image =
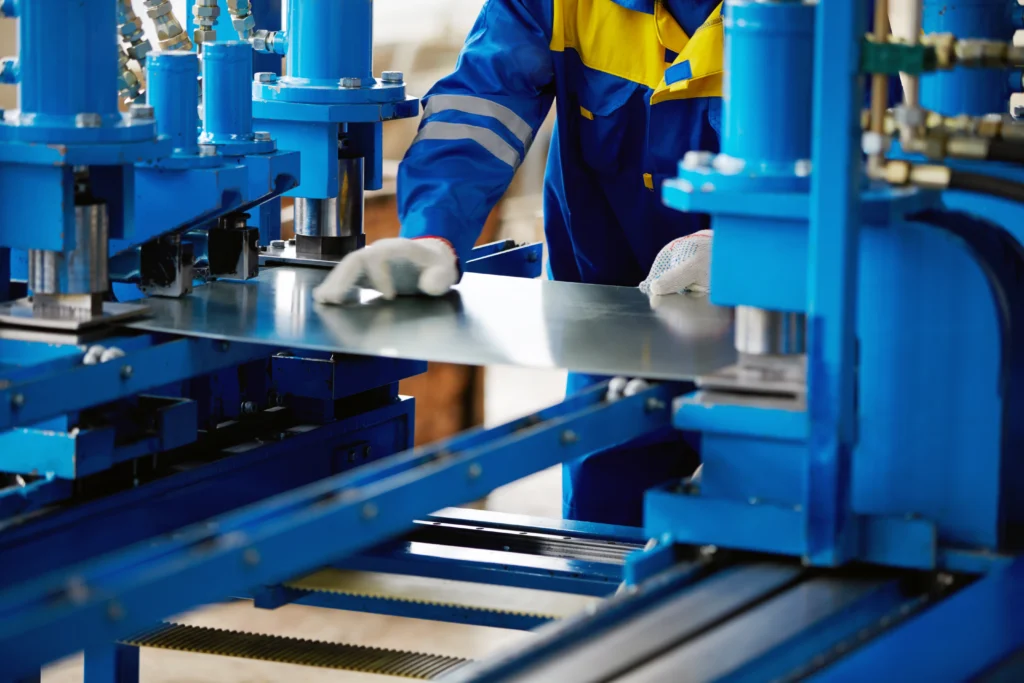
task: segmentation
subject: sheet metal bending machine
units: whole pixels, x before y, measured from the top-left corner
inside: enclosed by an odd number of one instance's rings
[[[0,78],[19,85],[19,107],[0,123],[0,664],[0,680],[36,680],[41,666],[83,649],[87,681],[138,681],[140,647],[161,647],[449,680],[749,680],[1014,680],[1021,668],[1024,568],[1017,556],[1022,507],[1022,252],[1013,218],[1022,196],[1013,122],[951,118],[1001,110],[1008,69],[1024,66],[1024,54],[1006,42],[1016,14],[989,0],[959,5],[951,12],[909,4],[917,23],[903,42],[891,38],[883,0],[865,40],[864,2],[725,2],[726,110],[720,153],[689,153],[662,192],[670,207],[712,214],[715,232],[712,300],[683,296],[661,303],[694,325],[670,326],[638,291],[521,279],[539,276],[539,247],[484,246],[452,298],[327,310],[314,307],[308,291],[343,254],[361,246],[362,190],[380,186],[382,121],[418,113],[398,74],[371,73],[372,1],[292,0],[279,23],[273,2],[195,0],[183,25],[165,0],[145,0],[161,51],[153,51],[130,4],[113,0],[3,0],[0,11],[19,22],[19,57],[5,61]],[[443,508],[564,461],[672,427],[702,434],[702,475],[648,491],[643,530]],[[413,400],[398,395],[397,381],[423,371],[427,360],[506,362],[696,381],[697,389],[678,397],[667,383],[613,403],[602,386],[521,420],[411,451]],[[516,629],[544,628],[521,648],[486,662],[218,631],[160,621],[185,610],[235,596],[268,610],[290,603]],[[367,575],[451,580],[588,599],[587,608],[563,619],[534,611],[522,593],[510,608],[480,607],[442,591],[428,599],[366,591]],[[500,331],[510,318],[548,325],[504,355]],[[460,332],[441,348],[408,350],[409,330]],[[297,240],[281,242],[277,200],[295,197]],[[886,112],[885,81],[902,73],[908,83],[903,104]],[[622,348],[622,325],[642,323],[648,336]],[[872,80],[871,112],[861,116],[863,74]],[[664,347],[678,362],[653,366]],[[288,76],[272,66],[283,54]]]

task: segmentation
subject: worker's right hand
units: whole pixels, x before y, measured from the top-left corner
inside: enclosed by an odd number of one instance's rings
[[[341,304],[352,301],[359,288],[376,289],[388,300],[401,296],[420,294],[439,297],[449,291],[460,279],[459,262],[453,247],[445,240],[438,238],[390,238],[380,240],[365,248],[347,255],[318,287],[313,290],[313,297],[318,303]]]

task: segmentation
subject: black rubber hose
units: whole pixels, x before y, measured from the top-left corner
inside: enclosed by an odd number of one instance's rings
[[[966,191],[998,197],[1024,204],[1024,184],[993,176],[957,170],[953,169],[950,176],[949,189]]]
[[[989,142],[987,160],[1020,164],[1024,164],[1024,143],[1016,141],[1009,141],[1001,139],[994,139]]]

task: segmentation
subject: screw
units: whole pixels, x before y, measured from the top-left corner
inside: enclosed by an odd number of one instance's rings
[[[369,502],[363,505],[361,513],[362,517],[366,520],[372,520],[377,516],[378,512],[377,506],[373,502]]]
[[[202,157],[211,157],[217,155],[217,149],[215,145],[209,144],[202,144],[198,146],[199,156]]]
[[[473,480],[477,479],[481,476],[482,472],[482,467],[477,463],[472,463],[469,467],[467,472],[469,479]]]
[[[259,72],[255,74],[254,79],[256,82],[263,83],[273,83],[277,81],[278,77],[275,73],[271,72]]]
[[[404,82],[404,74],[400,71],[384,71],[381,75],[381,80],[386,83],[393,84],[400,84]]]
[[[241,412],[244,414],[253,414],[257,412],[257,407],[255,403],[251,401],[246,401],[241,404]]]
[[[243,556],[243,562],[249,566],[255,566],[259,564],[261,560],[260,553],[254,548],[249,548],[244,551]]]
[[[78,113],[75,118],[76,127],[81,128],[94,128],[102,126],[102,117],[96,113]]]
[[[139,104],[132,104],[129,109],[129,113],[132,120],[147,121],[152,121],[155,117],[155,109],[152,105],[137,103]]]
[[[286,240],[277,239],[275,240],[271,240],[270,244],[271,248],[278,249],[283,249],[286,245]]]
[[[362,455],[363,459],[368,459],[370,456],[372,452],[372,447],[368,445],[363,448]]]
[[[126,380],[130,378],[133,373],[133,369],[131,365],[123,365],[120,371],[120,375],[122,379]]]
[[[352,89],[361,88],[362,82],[360,78],[356,77],[345,77],[340,80],[340,84],[342,88],[348,89]]]
[[[229,342],[225,340],[220,342],[219,341],[218,348],[220,351],[228,351],[230,347],[230,342]]]
[[[560,443],[566,446],[574,444],[578,441],[578,436],[574,431],[570,430],[564,430],[560,436]]]
[[[272,139],[271,134],[266,131],[258,131],[254,133],[254,140],[261,142],[271,141]]]
[[[10,401],[11,405],[14,409],[18,409],[22,407],[25,402],[25,398],[23,394],[18,393],[12,395]]]
[[[645,408],[647,412],[656,412],[661,410],[665,408],[665,403],[659,399],[652,397],[647,400],[645,404]]]

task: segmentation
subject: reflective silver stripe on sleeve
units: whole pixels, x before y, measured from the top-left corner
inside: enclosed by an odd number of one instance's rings
[[[452,110],[470,114],[484,116],[496,119],[521,141],[525,149],[529,149],[533,139],[533,131],[530,125],[511,109],[487,99],[472,96],[460,95],[435,95],[429,98],[424,113],[424,119],[442,111]]]
[[[443,122],[427,122],[419,132],[413,143],[414,145],[421,140],[439,140],[454,141],[469,140],[477,143],[496,157],[514,169],[518,167],[520,160],[519,152],[498,134],[484,127],[462,124]]]

